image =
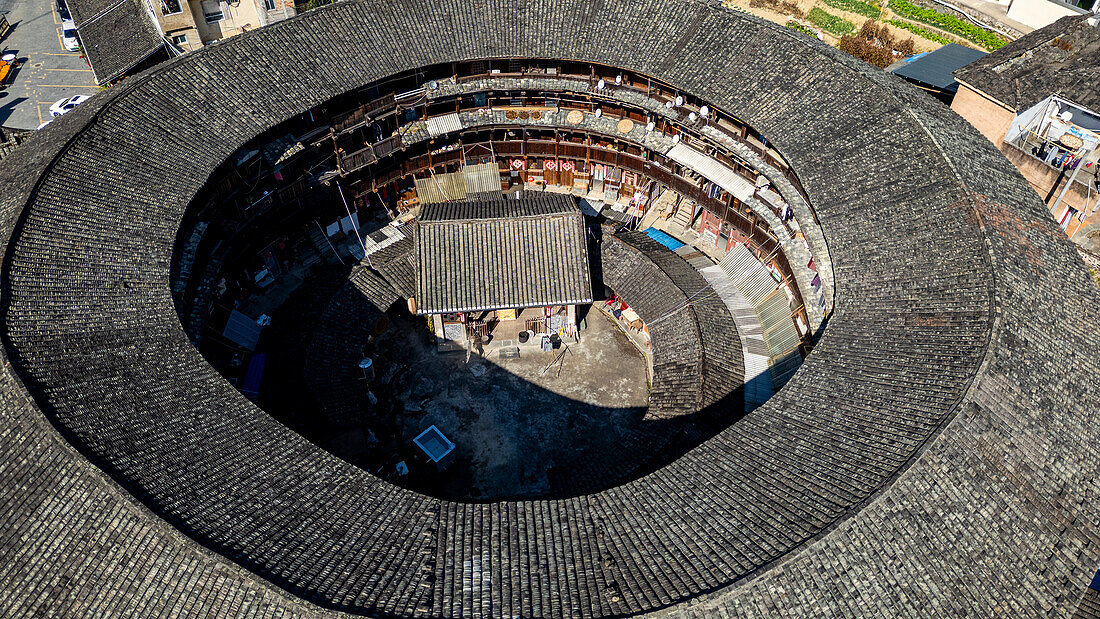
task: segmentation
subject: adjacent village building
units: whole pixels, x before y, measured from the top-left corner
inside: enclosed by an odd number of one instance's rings
[[[1075,243],[1094,254],[1100,254],[1100,222],[1096,156],[1100,141],[1100,20],[1096,16],[1069,16],[1017,40],[969,65],[958,70],[954,74],[960,86],[951,106],[999,148],[1045,200],[1053,216]]]
[[[68,0],[67,4],[75,24],[82,51],[88,61],[98,84],[108,84],[168,59],[243,32],[295,16],[296,12],[293,0],[122,0],[106,3],[95,0]]]
[[[1100,0],[1010,0],[1007,9],[1007,17],[1032,28],[1039,28],[1049,25],[1062,17],[1081,15],[1100,7]]]

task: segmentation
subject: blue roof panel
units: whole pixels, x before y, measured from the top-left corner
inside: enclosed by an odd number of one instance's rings
[[[901,66],[893,70],[893,74],[942,90],[956,90],[958,85],[952,74],[956,70],[968,65],[985,56],[986,53],[963,45],[952,43],[933,51],[914,57]]]

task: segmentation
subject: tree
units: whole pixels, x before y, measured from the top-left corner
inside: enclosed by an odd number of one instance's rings
[[[879,67],[884,68],[894,62],[897,57],[911,55],[914,49],[914,44],[911,38],[898,42],[893,32],[884,24],[879,24],[873,20],[866,20],[857,35],[847,35],[842,37],[837,47],[847,53]]]

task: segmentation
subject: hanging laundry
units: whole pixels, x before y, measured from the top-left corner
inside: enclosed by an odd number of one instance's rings
[[[1055,165],[1055,162],[1061,154],[1060,148],[1054,147],[1053,146],[1044,161],[1049,165]]]

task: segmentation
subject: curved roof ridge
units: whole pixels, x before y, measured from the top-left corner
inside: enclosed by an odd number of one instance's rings
[[[378,614],[551,614],[555,608],[595,615],[640,613],[694,600],[699,609],[736,604],[746,611],[805,613],[827,602],[838,614],[928,608],[903,587],[882,585],[871,598],[863,586],[913,574],[945,604],[980,615],[1005,599],[1016,609],[1065,606],[1097,553],[1050,553],[1054,541],[1091,549],[1100,508],[1084,491],[1097,475],[1098,429],[1079,400],[1100,397],[1100,387],[1088,381],[1098,351],[1080,307],[1100,298],[1026,182],[971,127],[904,87],[787,30],[726,11],[708,11],[698,28],[690,25],[706,4],[617,0],[598,7],[583,1],[409,4],[339,3],[165,64],[72,112],[5,160],[5,207],[24,206],[4,261],[4,348],[16,365],[2,369],[0,398],[32,416],[31,395],[55,427],[164,521],[115,504],[101,508],[73,493],[104,497],[93,476],[68,477],[74,456],[40,436],[0,437],[4,449],[21,455],[10,473],[52,485],[7,484],[0,501],[50,510],[15,517],[25,551],[8,565],[32,586],[0,600],[26,613],[42,608],[35,574],[82,573],[89,584],[82,596],[121,611],[135,602],[119,593],[146,586],[150,607],[212,603],[199,583],[215,582],[228,606],[195,611],[233,613],[256,591],[267,611],[302,609],[195,554],[196,544],[154,532],[165,524],[284,590],[330,608]],[[789,384],[763,406],[658,471],[620,487],[563,501],[451,504],[389,486],[322,454],[236,394],[186,342],[164,284],[175,225],[195,190],[228,153],[282,119],[404,67],[484,57],[565,57],[654,74],[761,129],[789,158],[819,213],[837,274],[836,308],[815,351]],[[296,58],[293,80],[277,72],[233,72],[248,61],[279,67],[281,58]],[[549,11],[622,15],[620,20],[546,20]],[[996,572],[979,593],[971,586],[976,569]],[[80,237],[56,234],[58,220],[80,225]],[[115,536],[109,524],[119,517],[136,536]],[[208,113],[235,105],[232,119]],[[433,37],[444,22],[454,38]],[[207,82],[238,75],[212,91]],[[67,498],[81,513],[60,510]]]

